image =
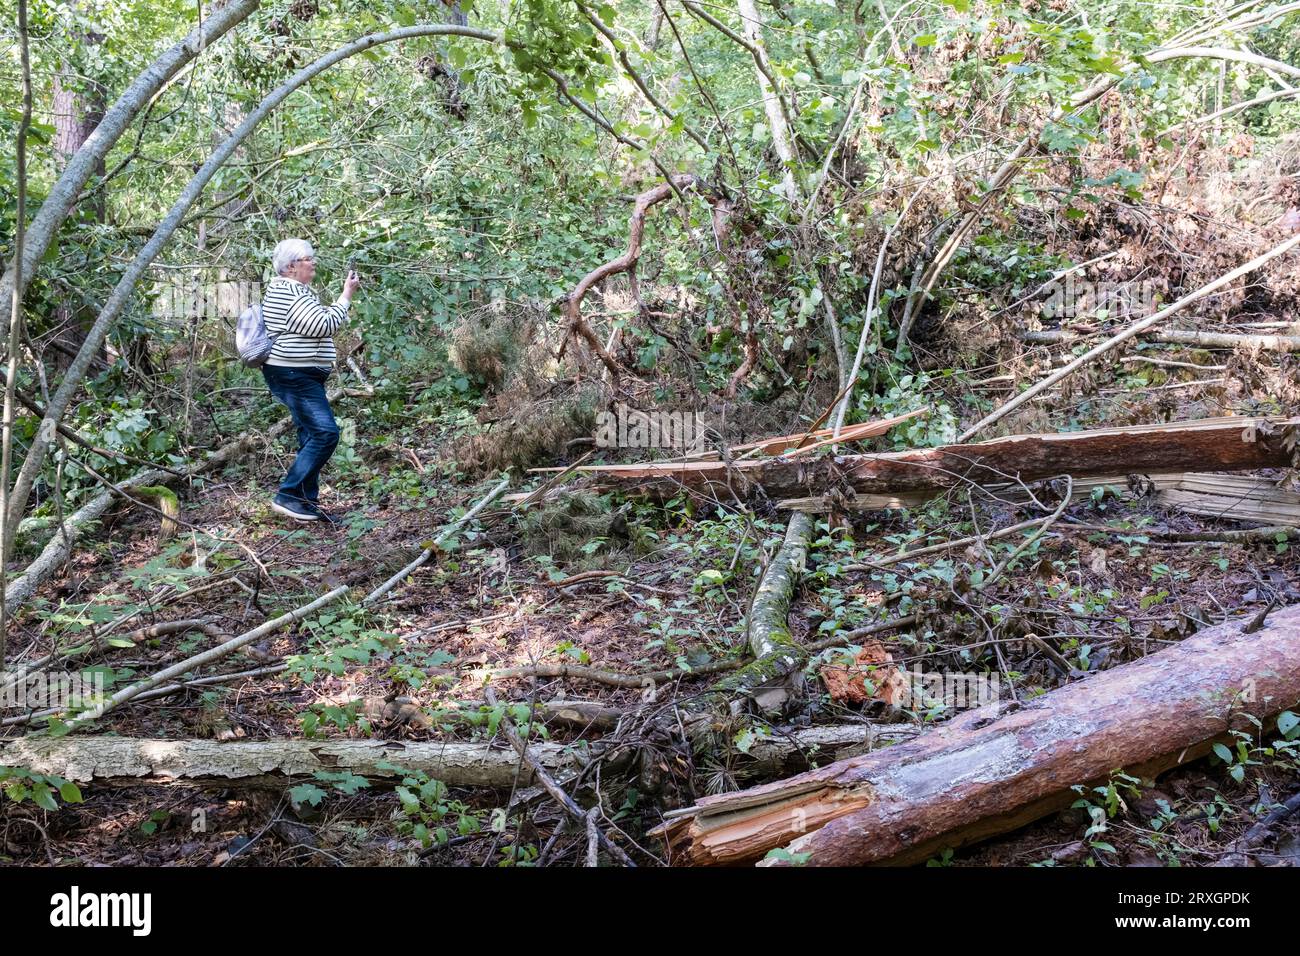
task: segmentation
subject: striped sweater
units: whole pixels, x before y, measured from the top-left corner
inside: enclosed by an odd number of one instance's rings
[[[347,304],[339,303],[330,307],[324,307],[309,286],[284,276],[275,276],[267,285],[262,304],[262,313],[267,333],[275,342],[266,364],[278,366],[307,367],[333,367],[337,356],[332,336],[341,327],[347,316]]]

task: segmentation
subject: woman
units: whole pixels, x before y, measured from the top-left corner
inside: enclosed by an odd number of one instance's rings
[[[337,358],[332,336],[342,326],[360,278],[350,271],[336,305],[325,307],[309,287],[315,273],[315,257],[310,243],[291,237],[276,244],[271,261],[277,275],[269,281],[262,303],[263,320],[274,347],[261,371],[273,396],[288,408],[298,429],[299,451],[271,504],[274,511],[297,520],[337,522],[319,507],[319,473],[338,445],[339,431],[326,395],[325,384]]]

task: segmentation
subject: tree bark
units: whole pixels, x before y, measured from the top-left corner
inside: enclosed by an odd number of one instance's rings
[[[1247,714],[1264,721],[1300,701],[1300,605],[1272,613],[1261,628],[1248,635],[1242,621],[1221,624],[1144,659],[1053,690],[1024,705],[997,703],[969,711],[915,740],[768,785],[701,800],[653,832],[665,839],[674,864],[744,864],[759,861],[771,850],[784,847],[792,854],[809,854],[808,865],[906,864],[922,861],[945,847],[956,847],[1012,830],[1065,806],[1078,797],[1072,786],[1095,784],[1120,768],[1143,778],[1198,758],[1234,729],[1256,732]]]
[[[63,75],[73,73],[73,64],[66,59],[61,62],[61,72],[54,77],[52,94],[55,134],[53,145],[56,166],[61,173],[103,119],[106,96],[104,86],[93,78],[87,78],[85,90],[67,85]],[[85,303],[74,304],[66,290],[60,293],[55,313],[55,337],[65,349],[56,349],[55,366],[61,373],[68,365],[67,355],[74,355],[84,337],[91,317]],[[100,190],[93,198],[93,219],[101,225],[105,220],[105,192]],[[101,34],[89,32],[80,34],[80,39],[91,47],[102,45],[104,38]],[[92,170],[93,175],[102,177],[106,171],[102,155]],[[102,268],[102,263],[96,262],[92,271]],[[83,4],[74,3],[74,9],[82,10]]]
[[[335,740],[286,740],[217,742],[205,739],[163,739],[98,736],[62,737],[30,736],[0,742],[0,766],[24,766],[38,773],[55,774],[80,783],[114,786],[159,785],[185,783],[194,785],[279,787],[296,778],[310,778],[318,770],[346,770],[378,780],[392,780],[394,775],[377,767],[381,761],[424,772],[450,786],[512,787],[520,761],[516,753],[485,744],[453,741]],[[807,765],[808,758],[855,754],[915,738],[916,730],[905,726],[868,723],[804,728],[757,738],[743,759],[745,772],[756,773]],[[582,760],[567,744],[535,741],[529,744],[530,755],[551,773],[580,768]],[[523,765],[519,785],[535,784],[528,767]]]

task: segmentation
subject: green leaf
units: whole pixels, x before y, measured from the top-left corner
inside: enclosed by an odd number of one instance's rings
[[[64,802],[70,804],[78,804],[84,802],[84,798],[78,786],[74,783],[70,781],[64,781],[59,788],[59,793]]]
[[[1277,726],[1278,730],[1285,738],[1289,740],[1296,736],[1300,731],[1300,716],[1291,711],[1285,711],[1277,718]]]
[[[1226,764],[1233,764],[1233,756],[1231,751],[1227,746],[1222,743],[1215,743],[1213,746],[1214,753]]]
[[[43,781],[36,781],[32,783],[31,792],[32,799],[39,807],[51,811],[57,810],[57,804],[53,798],[53,788]]]
[[[319,806],[325,795],[325,791],[311,783],[304,783],[292,788],[289,792],[291,799],[298,803],[306,803],[314,807]]]
[[[413,814],[418,812],[420,808],[420,799],[406,787],[398,787],[395,791],[403,810],[409,814]]]

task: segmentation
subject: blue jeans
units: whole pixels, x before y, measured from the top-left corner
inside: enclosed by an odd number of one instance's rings
[[[298,454],[280,486],[279,493],[289,498],[316,503],[319,497],[318,477],[322,468],[332,455],[339,441],[340,432],[326,396],[325,385],[331,370],[323,367],[297,367],[268,365],[262,365],[262,373],[272,395],[289,409],[294,423],[298,427],[299,449]]]

